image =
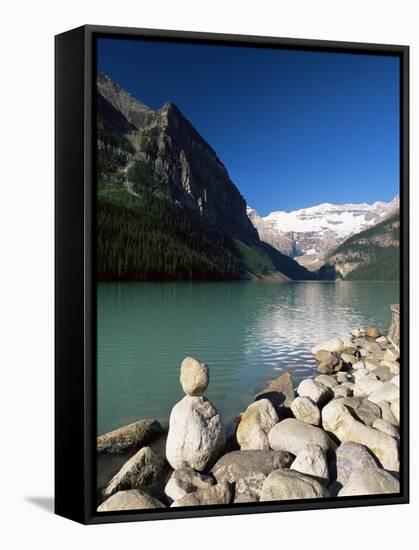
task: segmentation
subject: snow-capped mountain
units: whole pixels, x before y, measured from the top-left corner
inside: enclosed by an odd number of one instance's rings
[[[259,233],[260,239],[268,243],[281,252],[296,259],[300,264],[313,270],[320,268],[328,253],[350,236],[356,234],[388,217],[399,207],[399,197],[397,196],[388,203],[380,201],[374,203],[346,204],[337,205],[326,203],[289,212],[281,211],[275,211],[262,218],[254,209],[247,207],[248,216]]]

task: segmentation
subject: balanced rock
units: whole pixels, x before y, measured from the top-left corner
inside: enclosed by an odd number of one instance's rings
[[[187,494],[178,500],[174,501],[170,507],[196,506],[227,504],[231,503],[233,499],[233,492],[228,482],[222,482],[207,488],[199,489],[194,492]]]
[[[169,480],[165,488],[165,493],[173,500],[178,500],[186,495],[199,489],[208,488],[214,484],[214,480],[211,476],[200,473],[189,467],[185,467],[174,471]]]
[[[317,445],[306,445],[297,455],[290,468],[304,474],[311,475],[315,477],[328,480],[329,479],[328,466],[325,453],[321,447]]]
[[[341,444],[336,451],[336,459],[337,481],[344,485],[347,483],[352,472],[360,470],[364,468],[377,467],[379,462],[377,460],[372,454],[366,446],[349,441]]]
[[[213,467],[211,472],[219,483],[226,481],[235,485],[235,492],[236,496],[240,494],[250,496],[257,500],[260,496],[263,484],[266,478],[272,471],[283,468],[289,468],[292,462],[294,457],[291,453],[282,451],[233,451],[222,456]]]
[[[321,413],[317,405],[313,400],[308,397],[297,397],[291,405],[291,410],[296,419],[315,426],[320,426]]]
[[[147,447],[143,447],[134,455],[128,460],[103,489],[102,493],[105,498],[117,492],[132,489],[139,489],[152,486],[156,481],[167,473],[168,466],[166,460],[162,457],[153,452],[151,448]]]
[[[199,471],[204,471],[214,463],[223,450],[226,439],[224,427],[219,413],[211,402],[203,396],[186,396],[174,406],[171,412],[169,426],[169,430],[166,445],[166,456],[169,463],[175,470],[188,466]]]
[[[206,364],[191,357],[187,357],[181,362],[180,375],[180,382],[183,390],[187,395],[194,396],[202,395],[208,387],[209,381],[209,369]]]
[[[296,419],[290,418],[282,421],[275,425],[271,430],[268,435],[269,442],[272,449],[286,451],[296,455],[308,444],[313,444],[318,445],[327,453],[334,450],[336,446],[335,444],[325,431],[320,428],[311,425]]]
[[[267,435],[272,427],[278,422],[278,416],[270,400],[266,399],[261,399],[251,404],[242,415],[236,431],[236,438],[242,450],[269,450],[269,444]]]
[[[365,336],[368,338],[372,338],[376,339],[380,337],[381,335],[381,333],[377,327],[371,326],[369,326],[365,328]]]
[[[139,490],[126,490],[124,491],[119,491],[111,496],[100,505],[97,509],[98,512],[102,512],[127,510],[162,508],[166,508],[161,502],[149,495]]]
[[[329,497],[330,495],[325,487],[315,479],[294,470],[276,470],[267,477],[263,485],[261,494],[260,501],[272,501],[298,499]]]
[[[391,473],[379,468],[370,467],[359,470],[355,470],[351,475],[348,481],[338,494],[339,497],[361,495],[369,495],[391,493],[400,493],[399,482]]]
[[[378,459],[384,468],[393,471],[398,471],[399,467],[399,458],[397,441],[392,437],[364,424],[353,417],[348,409],[344,404],[342,399],[335,399],[325,406],[322,412],[322,416],[323,426],[325,430],[334,434],[342,443],[350,441],[364,445],[369,448]]]
[[[297,389],[298,395],[302,397],[308,397],[320,405],[322,405],[333,397],[333,393],[323,384],[312,379],[304,379],[299,385]]]
[[[138,449],[162,434],[163,430],[159,422],[155,419],[143,419],[104,434],[97,438],[97,453],[123,454],[128,451]]]

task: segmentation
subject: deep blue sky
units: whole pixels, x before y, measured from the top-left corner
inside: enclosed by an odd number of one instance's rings
[[[395,57],[283,50],[110,39],[98,39],[98,68],[120,84],[125,89],[152,108],[157,109],[168,101],[173,101],[215,150],[248,203],[264,215],[274,210],[291,210],[325,202],[370,202],[392,199],[399,191],[399,60]]]

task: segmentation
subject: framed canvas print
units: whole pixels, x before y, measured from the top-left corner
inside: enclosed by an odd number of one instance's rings
[[[56,36],[56,513],[83,523],[96,523],[402,503],[408,502],[408,387],[408,46],[400,46],[86,26]]]

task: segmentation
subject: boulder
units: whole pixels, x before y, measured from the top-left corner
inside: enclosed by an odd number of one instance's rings
[[[382,347],[384,347],[388,345],[389,343],[388,339],[384,336],[379,336],[381,337],[376,338],[376,342]]]
[[[304,379],[299,385],[297,389],[298,395],[302,397],[308,397],[321,406],[323,404],[332,398],[333,394],[330,389],[325,386],[321,383],[317,382],[312,379]]]
[[[398,426],[399,422],[392,412],[390,403],[386,401],[380,401],[378,404],[381,410],[381,416],[384,421],[388,422],[394,426]]]
[[[386,361],[384,360],[380,362],[381,366],[387,367],[390,371],[391,373],[395,375],[400,374],[400,365],[398,361]]]
[[[323,363],[331,368],[332,368],[338,364],[339,360],[335,353],[331,353],[331,352],[326,350],[320,349],[314,354],[316,359],[319,363]]]
[[[379,380],[373,375],[368,374],[368,375],[356,378],[355,385],[354,396],[359,397],[365,397],[369,396],[382,387],[385,384]]]
[[[394,362],[398,360],[399,358],[399,353],[394,349],[396,348],[391,348],[386,350],[384,355],[383,360],[391,362]]]
[[[129,451],[137,450],[162,434],[163,430],[159,422],[155,419],[143,419],[104,434],[97,438],[97,453],[122,454]]]
[[[359,360],[351,366],[353,370],[358,370],[362,369],[363,370],[365,369],[365,365],[363,361]]]
[[[282,413],[283,410],[288,411],[292,402],[295,397],[295,393],[293,387],[293,380],[290,372],[283,373],[277,378],[270,382],[269,386],[257,394],[255,398],[256,400],[263,399],[269,399],[274,407],[277,413]]]
[[[200,489],[208,488],[214,484],[214,480],[211,476],[199,473],[191,468],[185,467],[173,472],[165,488],[165,494],[173,500],[177,500],[185,496],[185,495]]]
[[[363,445],[349,441],[341,444],[336,451],[336,459],[337,481],[344,485],[347,483],[352,472],[360,470],[364,468],[377,467],[379,464],[377,460],[367,447]]]
[[[326,488],[317,480],[294,470],[276,470],[267,477],[263,485],[261,494],[260,501],[273,501],[299,499],[329,497],[330,495]]]
[[[239,445],[242,450],[269,450],[269,444],[267,435],[272,427],[278,422],[278,416],[270,400],[266,399],[261,399],[251,404],[242,415],[236,431],[236,437]]]
[[[396,399],[398,399],[400,394],[399,387],[391,382],[385,382],[373,392],[369,394],[368,399],[374,403],[378,403],[382,401],[386,401],[390,403]]]
[[[391,402],[391,411],[398,422],[400,422],[400,399],[398,398]]]
[[[389,368],[382,365],[381,365],[374,369],[371,373],[383,382],[386,382],[391,380],[394,375],[391,373]]]
[[[337,383],[336,379],[331,376],[327,375],[321,374],[314,379],[315,381],[320,383],[327,387],[327,388],[331,389],[337,385]]]
[[[180,382],[183,390],[187,395],[194,396],[202,395],[208,387],[209,381],[209,370],[208,365],[191,357],[187,357],[181,362],[180,375]]]
[[[393,375],[390,381],[398,387],[400,387],[400,376],[398,375],[393,376],[395,375]]]
[[[348,397],[353,395],[353,390],[349,388],[346,386],[339,385],[332,388],[332,390],[335,398],[342,397]]]
[[[254,502],[258,502],[259,499],[255,496],[254,495],[242,494],[235,494],[234,500],[234,504],[245,503]]]
[[[151,486],[160,478],[167,474],[168,468],[166,460],[162,457],[153,452],[151,448],[147,447],[143,447],[125,463],[119,471],[115,474],[102,491],[102,495],[106,498],[119,491],[123,491],[133,489],[143,489]]]
[[[268,437],[271,448],[277,450],[287,451],[296,455],[308,444],[315,444],[320,446],[326,454],[335,450],[336,445],[325,431],[319,428],[298,420],[289,418],[282,421],[275,425],[269,433]]]
[[[319,426],[321,417],[320,411],[318,407],[314,401],[308,397],[297,397],[291,405],[291,409],[293,414],[296,419],[315,426]]]
[[[398,480],[390,473],[382,469],[371,467],[354,471],[346,484],[341,490],[338,495],[340,497],[346,496],[367,495],[395,493],[399,493],[400,489]]]
[[[372,326],[369,326],[365,328],[365,336],[368,338],[372,338],[376,339],[380,337],[382,335],[381,334],[380,330],[376,327]]]
[[[358,360],[356,356],[352,354],[346,353],[342,353],[340,357],[344,364],[344,365],[351,366],[357,363]]]
[[[355,382],[356,383],[359,379],[368,375],[369,373],[364,367],[363,369],[359,369],[354,371],[353,374],[353,378]],[[369,378],[376,379],[375,375]]]
[[[330,374],[334,373],[337,366],[335,367],[329,366],[331,365],[325,362],[321,362],[317,365],[316,369],[319,374],[329,375]]]
[[[233,451],[222,456],[213,467],[211,472],[216,479],[218,483],[225,481],[235,484],[235,495],[250,495],[252,498],[259,499],[263,483],[268,475],[275,470],[283,468],[289,468],[294,458],[291,453],[282,451],[258,451]]]
[[[391,423],[382,419],[383,418],[380,418],[375,420],[372,426],[372,427],[397,439],[399,438],[399,432],[395,426]]]
[[[358,420],[371,427],[375,420],[381,417],[381,410],[379,406],[369,401],[368,399],[356,397],[350,398],[344,398],[343,401],[344,405],[347,406],[353,416]]]
[[[359,338],[364,336],[365,335],[365,331],[363,329],[359,328],[355,328],[350,331],[352,336],[356,338]]]
[[[321,447],[317,445],[306,445],[297,455],[290,468],[304,474],[310,475],[322,479],[329,480],[328,466],[325,453]]]
[[[171,412],[168,435],[166,445],[166,456],[169,463],[175,470],[188,466],[199,471],[204,471],[212,465],[223,451],[226,440],[224,427],[220,415],[212,403],[203,396],[186,396],[174,406]]]
[[[170,507],[196,506],[230,504],[233,499],[233,491],[228,482],[222,482],[207,488],[199,489],[194,492],[187,494],[178,500],[174,501]]]
[[[312,354],[315,355],[318,351],[322,350],[327,351],[331,353],[339,354],[344,348],[343,341],[339,338],[333,338],[323,342],[316,346],[311,349]]]
[[[367,357],[364,361],[365,367],[367,371],[373,371],[379,367],[380,365],[380,361],[371,357]]]
[[[323,428],[327,431],[333,433],[342,443],[350,441],[364,445],[369,448],[378,459],[384,468],[393,471],[398,471],[399,467],[399,457],[397,441],[392,437],[364,424],[353,417],[348,409],[344,404],[342,399],[335,399],[325,406],[322,412],[322,416]]]
[[[139,490],[127,490],[123,491],[119,491],[111,496],[100,505],[97,509],[98,512],[104,512],[128,510],[146,509],[161,508],[165,508],[164,504],[151,496]]]
[[[335,375],[336,377],[336,381],[339,383],[343,383],[349,381],[351,377],[350,374],[349,374],[345,372],[339,372]]]

